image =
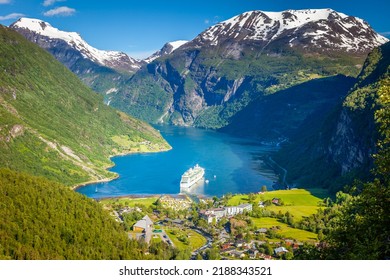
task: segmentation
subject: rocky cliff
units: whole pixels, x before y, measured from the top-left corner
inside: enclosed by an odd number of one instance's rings
[[[251,11],[237,16],[213,26],[201,33],[193,40],[184,44],[168,55],[162,56],[143,67],[122,87],[113,95],[111,105],[150,122],[162,122],[183,125],[192,125],[200,127],[221,128],[231,123],[234,116],[256,100],[311,80],[341,74],[349,76],[357,76],[368,52],[388,40],[378,34],[363,20],[327,9],[276,12]]]
[[[370,178],[370,170],[373,165],[373,157],[377,149],[376,144],[378,140],[378,128],[376,122],[376,113],[381,107],[378,101],[378,89],[383,82],[389,80],[390,60],[390,42],[373,50],[369,55],[359,76],[357,82],[343,101],[320,123],[315,123],[312,129],[300,130],[290,142],[281,149],[276,158],[281,164],[289,170],[288,180],[298,182],[308,187],[316,185],[337,191],[346,183],[350,183],[353,178]]]

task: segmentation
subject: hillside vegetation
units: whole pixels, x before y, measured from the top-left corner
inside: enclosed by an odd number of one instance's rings
[[[298,220],[302,219],[302,217],[311,215],[317,212],[317,210],[322,206],[322,200],[319,198],[313,195],[308,191],[303,189],[294,189],[292,190],[284,190],[272,191],[259,194],[251,195],[235,195],[231,197],[228,201],[228,205],[238,205],[244,203],[252,203],[257,206],[261,202],[271,201],[275,198],[279,199],[282,202],[281,205],[277,205],[270,203],[265,208],[265,210],[270,211],[277,213],[284,213],[289,212],[294,218]]]
[[[51,259],[145,259],[141,245],[135,241],[131,241],[121,226],[97,203],[71,190],[60,184],[51,182],[46,179],[18,173],[4,169],[0,169],[0,215],[2,220],[0,224],[0,259]]]
[[[0,25],[0,166],[45,177],[69,185],[77,184],[88,181],[114,177],[113,174],[104,169],[111,165],[109,156],[126,153],[164,150],[170,148],[158,132],[148,125],[113,109],[103,104],[103,99],[84,85],[79,79],[48,53],[15,32]]]
[[[302,187],[311,188],[323,187],[330,190],[330,192],[335,193],[347,184],[351,184],[354,179],[372,180],[370,170],[374,167],[373,156],[377,151],[377,143],[380,136],[377,115],[383,108],[380,93],[380,87],[387,83],[389,79],[390,51],[390,42],[377,48],[369,55],[355,84],[345,98],[339,101],[339,105],[328,114],[319,119],[314,119],[307,125],[298,130],[294,137],[273,157],[279,164],[288,170],[287,181],[299,183]]]

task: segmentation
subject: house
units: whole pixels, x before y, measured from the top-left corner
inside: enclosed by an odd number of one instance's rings
[[[149,215],[145,215],[142,219],[136,222],[137,223],[133,225],[133,231],[136,232],[144,232],[148,231],[152,229],[153,223],[149,217],[147,216]]]
[[[280,203],[280,199],[278,198],[273,198],[271,202],[276,205],[279,205]]]
[[[235,243],[235,247],[238,248],[242,247],[246,245],[247,245],[245,241],[243,240],[237,240]]]
[[[243,213],[245,211],[250,212],[248,211],[252,211],[252,204],[248,204],[250,203],[246,204],[242,204],[236,207],[238,208],[240,213]]]
[[[212,209],[213,213],[217,219],[218,220],[219,220],[224,217],[226,216],[226,212],[224,208],[216,208]]]
[[[226,212],[224,208],[210,208],[212,209],[205,210],[201,210],[199,213],[199,215],[209,223],[212,223],[214,219],[216,221],[217,221],[226,216]]]
[[[250,259],[256,259],[256,258],[259,253],[259,251],[257,250],[251,250],[253,249],[247,251],[247,252]]]
[[[235,206],[231,206],[220,208],[213,208],[206,210],[200,210],[199,215],[209,223],[211,223],[214,219],[217,221],[224,217],[231,217],[244,212],[245,211],[252,211],[252,204],[240,204],[242,205]]]
[[[207,221],[208,224],[212,223],[215,218],[215,216],[212,211],[208,210],[200,210],[199,212],[199,216]]]
[[[236,258],[241,258],[245,257],[245,253],[240,251],[234,250],[233,250],[229,252],[229,255]]]
[[[290,252],[284,247],[279,247],[274,249],[274,254],[279,256],[280,255],[284,254],[288,252]]]
[[[262,253],[263,254],[259,254],[258,257],[258,258],[266,260],[272,260],[272,256],[267,255]]]
[[[133,226],[133,230],[135,233],[136,239],[141,240],[141,239],[145,240],[146,243],[149,243],[151,239],[152,235],[153,227],[153,223],[151,219],[150,219],[146,214],[142,219],[136,222]]]
[[[231,248],[231,244],[229,243],[223,243],[225,244],[221,244],[220,248],[222,249],[220,250],[226,250],[230,248]]]
[[[265,206],[263,201],[260,201],[258,204],[258,205],[260,208],[264,208]]]
[[[234,216],[238,214],[238,210],[237,206],[227,206],[229,207],[225,207],[226,215],[229,216]]]
[[[294,240],[290,239],[284,239],[284,241],[287,246],[291,246],[295,243]]]
[[[257,230],[256,229],[255,234],[263,234],[267,233],[268,229],[266,228],[261,228]]]

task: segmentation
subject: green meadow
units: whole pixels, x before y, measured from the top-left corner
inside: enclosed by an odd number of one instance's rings
[[[133,198],[131,197],[113,198],[109,198],[100,200],[100,203],[104,205],[119,206],[123,206],[133,207],[137,205],[138,204],[143,205],[146,207],[148,207],[152,205],[156,202],[158,198],[156,195],[152,197]]]
[[[316,213],[318,208],[322,206],[322,199],[319,198],[311,194],[308,190],[300,189],[294,189],[290,190],[285,190],[271,191],[258,194],[254,194],[253,201],[249,202],[249,194],[239,195],[235,195],[228,200],[228,205],[238,205],[243,203],[252,203],[257,204],[261,201],[271,200],[274,198],[282,199],[283,205],[278,206],[273,204],[264,208],[270,211],[274,211],[276,213],[284,213],[288,212],[293,215],[295,219],[300,219],[304,216],[308,216]]]
[[[290,239],[302,241],[316,241],[317,239],[317,234],[307,231],[299,229],[293,228],[286,224],[279,221],[275,218],[265,217],[259,218],[255,218],[251,217],[251,219],[256,227],[259,228],[265,228],[269,229],[275,227],[277,227],[276,233],[280,235],[285,238]]]
[[[198,249],[207,243],[206,238],[204,237],[200,234],[192,230],[186,229],[170,228],[166,227],[165,230],[166,233],[172,241],[177,248],[181,250],[189,248],[192,252],[193,251]]]

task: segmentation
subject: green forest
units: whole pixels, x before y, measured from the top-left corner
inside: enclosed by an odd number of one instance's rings
[[[111,165],[110,156],[126,153],[167,150],[169,146],[159,133],[149,125],[139,120],[135,119],[104,104],[102,97],[83,84],[77,77],[51,55],[13,30],[0,26],[0,166],[45,177],[64,184],[71,186],[89,181],[107,178],[113,178],[114,174],[105,169]]]
[[[123,229],[100,205],[86,197],[79,194],[62,185],[50,181],[44,178],[19,173],[5,169],[0,169],[0,215],[2,219],[0,226],[0,259],[138,259],[143,258],[142,247],[136,242],[129,239]]]

